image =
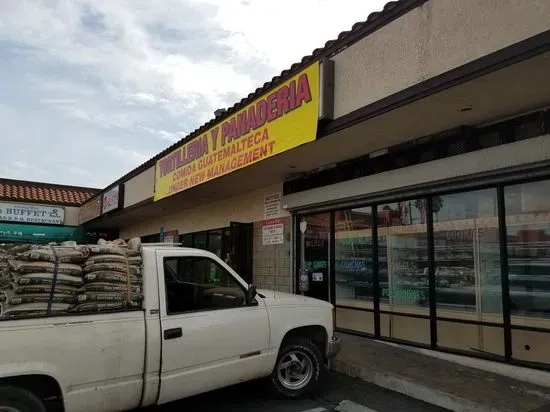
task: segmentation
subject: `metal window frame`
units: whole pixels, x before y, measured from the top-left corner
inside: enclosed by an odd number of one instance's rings
[[[512,351],[512,330],[525,330],[550,334],[550,329],[515,325],[511,325],[510,294],[508,271],[508,255],[505,194],[506,187],[535,182],[550,180],[550,170],[540,174],[540,169],[534,172],[522,171],[516,175],[508,176],[507,181],[478,181],[477,185],[468,184],[462,185],[452,185],[426,191],[423,196],[400,196],[388,197],[375,202],[348,204],[344,207],[336,204],[334,208],[327,210],[318,210],[295,215],[297,220],[303,216],[310,216],[322,213],[330,213],[331,225],[329,257],[329,283],[331,302],[338,308],[373,313],[375,330],[373,334],[366,334],[358,332],[353,333],[396,342],[401,340],[393,338],[388,338],[381,335],[380,314],[392,314],[406,317],[430,319],[430,345],[406,341],[401,342],[409,345],[434,349],[444,352],[463,354],[484,359],[494,359],[521,366],[545,370],[550,370],[550,365],[524,361],[514,359]],[[497,210],[501,280],[502,307],[503,323],[498,323],[447,318],[437,316],[435,277],[435,266],[433,220],[433,197],[475,191],[493,188],[497,193]],[[378,259],[378,222],[377,207],[382,204],[406,201],[411,199],[426,199],[426,218],[428,242],[428,264],[430,316],[417,315],[380,310],[380,298],[379,293],[380,283]],[[372,234],[373,280],[374,286],[373,309],[361,308],[336,304],[334,263],[335,259],[335,211],[342,210],[371,207],[372,221]],[[503,328],[504,356],[493,354],[484,354],[442,347],[437,345],[437,321]],[[301,234],[297,228],[297,241]]]

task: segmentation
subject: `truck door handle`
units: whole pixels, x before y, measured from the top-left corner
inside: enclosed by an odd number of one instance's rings
[[[171,329],[168,329],[164,330],[164,338],[165,340],[178,338],[182,337],[182,328],[175,328]]]

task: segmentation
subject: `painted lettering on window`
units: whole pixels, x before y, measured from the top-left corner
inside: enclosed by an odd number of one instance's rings
[[[305,261],[305,265],[306,269],[314,270],[321,269],[326,269],[328,266],[328,262],[325,260],[321,260],[317,261]]]
[[[382,288],[382,297],[399,297],[409,299],[419,299],[423,300],[427,298],[426,297],[425,292],[421,290],[401,288]]]

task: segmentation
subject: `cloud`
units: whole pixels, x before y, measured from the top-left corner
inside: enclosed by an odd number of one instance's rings
[[[19,0],[0,2],[0,103],[0,120],[5,148],[0,154],[3,176],[78,185],[105,186],[212,118],[214,110],[232,105],[285,68],[352,25],[358,18],[365,20],[370,12],[381,9],[384,1],[343,0],[157,0]]]

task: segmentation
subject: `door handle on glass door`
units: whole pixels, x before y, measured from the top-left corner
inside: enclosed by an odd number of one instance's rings
[[[174,328],[172,329],[166,329],[164,332],[164,338],[165,340],[178,338],[181,337],[182,337],[182,328]]]

